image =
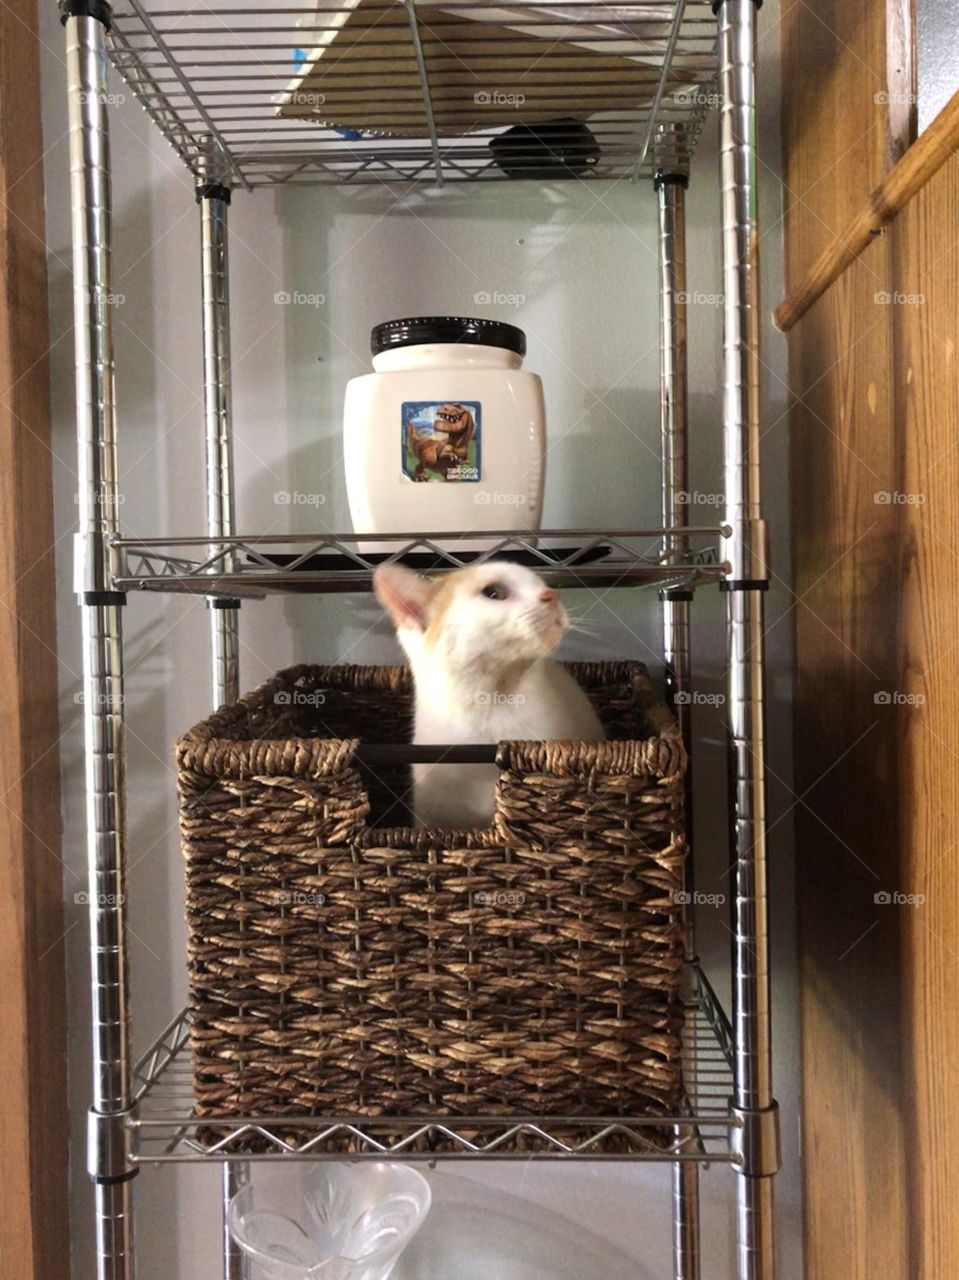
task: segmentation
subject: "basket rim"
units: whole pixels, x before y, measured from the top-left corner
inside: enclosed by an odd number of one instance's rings
[[[177,769],[212,777],[328,777],[353,771],[361,738],[303,737],[275,738],[233,738],[223,732],[280,692],[308,678],[338,689],[362,688],[408,693],[413,691],[412,673],[407,665],[299,664],[283,669],[232,704],[226,704],[190,728],[175,744]],[[568,662],[563,664],[585,690],[618,681],[629,682],[654,733],[643,739],[621,739],[598,742],[550,740],[511,740],[498,743],[497,762],[499,769],[561,777],[589,773],[669,778],[685,771],[686,755],[676,718],[654,694],[645,663],[616,659],[608,662]]]

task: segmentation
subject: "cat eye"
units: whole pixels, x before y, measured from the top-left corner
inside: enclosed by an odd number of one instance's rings
[[[488,599],[497,600],[503,600],[507,598],[509,593],[507,588],[503,584],[497,583],[491,583],[482,588],[480,594]]]

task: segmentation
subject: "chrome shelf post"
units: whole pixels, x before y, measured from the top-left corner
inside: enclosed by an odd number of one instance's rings
[[[727,594],[727,710],[732,827],[734,1092],[732,1110],[739,1157],[737,1187],[738,1280],[774,1280],[773,1177],[779,1166],[778,1113],[772,1090],[772,1073],[765,789],[764,676],[764,591],[768,585],[766,527],[762,517],[760,455],[760,338],[756,123],[756,0],[717,0],[720,35],[720,156],[724,314],[724,466],[729,576],[722,585]]]
[[[196,196],[201,216],[202,325],[207,533],[215,541],[235,535],[235,485],[233,461],[228,229],[232,176],[229,161],[213,137],[203,138],[199,157]],[[211,620],[213,708],[239,699],[238,640],[239,600],[208,595],[207,602]],[[227,1218],[230,1200],[246,1179],[245,1167],[225,1164],[222,1171],[223,1255],[223,1280],[249,1280],[247,1260],[230,1235]]]
[[[233,457],[229,290],[228,213],[231,197],[230,165],[212,139],[205,139],[198,166],[199,172],[196,196],[201,216],[201,260],[204,411],[206,458],[206,500],[207,534],[216,541],[235,535],[235,487]],[[239,697],[238,658],[238,600],[211,596],[206,599],[210,609],[213,662],[212,696],[214,708]],[[233,553],[213,571],[217,576],[233,566]]]
[[[99,1280],[132,1280],[134,1273],[131,1182],[138,1169],[132,1160],[130,1028],[127,965],[124,700],[121,612],[126,597],[112,587],[111,542],[119,533],[111,282],[111,191],[105,34],[111,19],[109,4],[67,0],[61,7],[66,43],[72,219],[79,530],[76,539],[76,588],[82,613],[83,718],[85,739],[89,925],[93,1040],[93,1097],[88,1126],[88,1168],[95,1185],[97,1272]]]
[[[664,539],[664,557],[685,560],[690,540],[682,531],[688,527],[688,389],[687,366],[685,196],[688,179],[687,166],[676,161],[683,153],[683,125],[661,125],[656,140],[656,173],[654,179],[658,209],[660,328],[660,397],[663,528],[677,531]],[[690,654],[690,604],[694,593],[686,587],[662,590],[664,671],[667,697],[679,721],[687,752],[691,758]],[[699,1166],[694,1163],[675,1163],[672,1172],[673,1218],[673,1266],[675,1280],[700,1280]],[[695,958],[693,905],[686,907],[685,953],[688,963]],[[684,884],[688,893],[695,882],[690,852],[687,856]],[[692,790],[687,784],[687,837],[691,839]],[[695,1080],[686,1080],[687,1091],[695,1094]]]

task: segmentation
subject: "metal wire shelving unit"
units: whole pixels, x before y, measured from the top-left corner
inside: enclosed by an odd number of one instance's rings
[[[773,1177],[779,1165],[778,1118],[772,1091],[763,714],[763,593],[768,581],[765,523],[761,512],[755,106],[756,0],[441,0],[329,0],[267,8],[258,0],[174,8],[175,0],[59,0],[67,39],[80,505],[76,582],[82,615],[94,1066],[87,1163],[96,1191],[98,1280],[134,1280],[132,1183],[142,1165],[197,1161],[222,1167],[224,1205],[255,1159],[473,1159],[650,1160],[672,1165],[675,1280],[700,1280],[699,1170],[712,1162],[730,1165],[737,1175],[737,1280],[773,1280]],[[732,880],[732,1009],[728,1020],[696,960],[692,911],[687,920],[683,1108],[670,1117],[196,1117],[189,1076],[189,1013],[180,1014],[137,1065],[130,1059],[122,615],[129,593],[143,590],[202,594],[210,605],[214,705],[239,697],[238,624],[240,601],[291,591],[366,591],[383,544],[440,572],[466,562],[469,535],[238,535],[234,499],[230,375],[228,211],[235,190],[308,183],[429,183],[505,179],[518,153],[501,149],[517,121],[559,122],[524,177],[652,180],[659,214],[663,524],[657,529],[497,533],[481,555],[518,554],[558,586],[659,588],[667,690],[689,740],[690,610],[695,588],[718,584],[726,595]],[[207,503],[205,530],[190,538],[129,538],[119,530],[112,324],[108,68],[111,61],[196,178],[202,260]],[[725,510],[714,528],[689,523],[684,200],[691,156],[706,109],[719,106],[723,261]],[[244,1280],[246,1266],[223,1230],[224,1280]]]
[[[683,1050],[683,1074],[689,1085],[684,1110],[676,1115],[621,1118],[516,1116],[443,1118],[342,1116],[336,1117],[234,1117],[212,1120],[193,1116],[192,1072],[189,1057],[190,1013],[185,1009],[164,1031],[134,1068],[136,1111],[127,1122],[134,1134],[133,1147],[137,1164],[177,1163],[198,1160],[240,1163],[281,1159],[344,1159],[344,1144],[349,1144],[350,1158],[368,1157],[432,1161],[478,1157],[517,1161],[544,1159],[616,1161],[631,1157],[662,1163],[739,1163],[740,1157],[731,1142],[728,1103],[731,1087],[731,1029],[704,975],[693,965]],[[659,1135],[665,1130],[673,1136],[664,1144]],[[248,1150],[255,1139],[255,1156]]]
[[[320,0],[274,8],[250,0],[183,8],[160,6],[153,0],[120,0],[108,36],[111,60],[186,164],[199,176],[197,137],[207,133],[227,160],[235,182],[244,188],[296,184],[505,178],[491,156],[490,142],[502,128],[522,120],[569,117],[571,102],[587,112],[600,155],[589,177],[653,177],[655,141],[661,125],[670,125],[670,164],[687,164],[708,105],[715,103],[715,19],[705,1],[606,4],[585,0],[517,0],[495,5],[489,0]],[[315,79],[302,71],[316,65]]]

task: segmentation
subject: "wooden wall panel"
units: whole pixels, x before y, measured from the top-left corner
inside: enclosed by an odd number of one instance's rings
[[[797,665],[795,791],[804,800],[796,809],[803,1058],[803,1129],[806,1280],[909,1280],[903,1123],[900,1101],[902,1073],[897,914],[874,903],[875,894],[896,888],[897,748],[899,728],[894,708],[875,703],[876,694],[897,688],[898,506],[875,499],[897,488],[897,444],[894,428],[893,316],[891,307],[873,301],[891,276],[890,246],[881,240],[808,312],[790,343],[794,572]]]
[[[902,710],[899,757],[901,880],[903,891],[925,899],[904,915],[902,960],[905,1025],[905,1115],[911,1135],[908,1176],[915,1275],[924,1278],[959,1276],[959,1107],[959,869],[959,351],[959,223],[959,157],[954,157],[903,212],[892,232],[898,302],[896,306],[897,436],[902,453],[901,490],[905,496],[899,539],[902,603],[898,640],[901,688],[920,702]]]
[[[959,156],[953,155],[888,228],[815,304],[790,334],[793,527],[797,672],[796,728],[797,858],[803,1037],[803,1134],[806,1280],[949,1280],[959,1274],[959,1215],[954,1204],[959,1156],[959,1115],[952,1102],[959,1091],[959,388],[959,235]],[[810,173],[821,160],[821,137],[787,129],[787,168]],[[820,233],[812,213],[797,203],[786,226],[792,261]],[[858,47],[834,55],[857,76]],[[792,111],[790,80],[784,78],[786,118]]]
[[[783,65],[783,193],[787,228],[786,251],[786,293],[792,290],[832,238],[841,231],[889,169],[894,149],[888,104],[887,31],[887,0],[783,0],[781,42]],[[902,0],[888,0],[898,7]]]
[[[67,1280],[69,1264],[62,876],[60,833],[56,632],[55,623],[51,457],[49,439],[46,278],[38,53],[34,4],[0,5],[0,726],[0,1093],[0,1275],[21,1280]]]

